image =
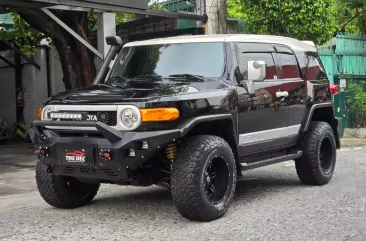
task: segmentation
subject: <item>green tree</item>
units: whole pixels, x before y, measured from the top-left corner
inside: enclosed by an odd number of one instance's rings
[[[356,34],[365,35],[366,33],[366,1],[362,0],[336,0],[336,12],[337,20],[339,28],[339,31],[344,32],[348,32]]]
[[[329,40],[334,34],[337,28],[335,16],[335,7],[334,0],[252,0],[228,0],[228,11],[229,17],[240,18],[244,20],[247,28],[250,33],[288,36],[302,40],[311,40],[318,44],[322,44]]]

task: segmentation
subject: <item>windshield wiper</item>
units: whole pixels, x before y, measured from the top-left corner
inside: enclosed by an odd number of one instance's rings
[[[161,75],[157,75],[151,74],[149,75],[143,75],[135,77],[135,79],[144,78],[150,78],[148,79],[153,78],[158,78],[159,79],[163,77]]]
[[[115,76],[110,78],[104,83],[112,83],[117,84],[123,82],[127,82],[128,80],[128,78],[120,76]]]
[[[172,74],[174,75],[169,75],[169,77],[171,77],[175,78],[173,77],[182,78],[180,77],[185,78],[191,78],[191,79],[193,78],[197,80],[204,81],[205,81],[205,78],[204,77],[200,75],[188,74]]]

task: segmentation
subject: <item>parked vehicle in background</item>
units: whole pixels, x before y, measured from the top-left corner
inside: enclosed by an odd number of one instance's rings
[[[101,183],[142,186],[159,185],[170,188],[174,202],[180,214],[191,220],[211,221],[221,217],[226,213],[233,200],[237,179],[241,179],[244,171],[289,160],[295,160],[297,173],[302,183],[310,185],[325,185],[331,180],[336,165],[336,149],[340,147],[338,129],[340,120],[335,118],[332,96],[337,90],[330,84],[314,46],[294,39],[275,36],[243,35],[205,35],[201,36],[187,36],[132,42],[122,46],[121,38],[115,37],[106,38],[112,47],[101,70],[96,78],[93,86],[64,92],[50,98],[44,104],[40,121],[34,121],[34,127],[30,132],[33,143],[39,146],[36,178],[39,191],[46,202],[58,208],[74,208],[88,204],[95,197]]]

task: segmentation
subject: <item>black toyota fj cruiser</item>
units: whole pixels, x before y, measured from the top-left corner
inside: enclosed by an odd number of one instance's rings
[[[40,120],[34,121],[30,134],[33,142],[36,146],[39,160],[36,170],[36,180],[40,194],[48,204],[60,208],[75,208],[90,203],[97,193],[101,183],[142,186],[157,185],[168,187],[179,214],[191,220],[210,221],[222,217],[227,211],[233,200],[237,180],[248,170],[289,160],[295,160],[297,174],[302,182],[309,185],[325,185],[331,180],[336,165],[336,149],[340,147],[338,131],[341,121],[335,118],[332,95],[337,93],[337,87],[330,84],[315,48],[312,44],[285,37],[249,35],[206,35],[174,37],[133,42],[123,45],[120,37],[108,37],[107,42],[112,46],[92,86],[64,92],[45,100]]]

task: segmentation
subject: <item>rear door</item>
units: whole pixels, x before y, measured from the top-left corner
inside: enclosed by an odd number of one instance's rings
[[[287,135],[287,139],[286,144],[288,146],[295,144],[297,139],[303,117],[305,113],[306,92],[306,88],[304,80],[303,80],[299,64],[294,52],[289,47],[281,45],[274,45],[276,52],[274,55],[276,63],[279,67],[279,79],[282,83],[279,87],[281,92],[288,93],[287,97],[283,98],[282,104],[287,105],[289,109],[287,118],[288,122],[288,127],[286,131]]]

